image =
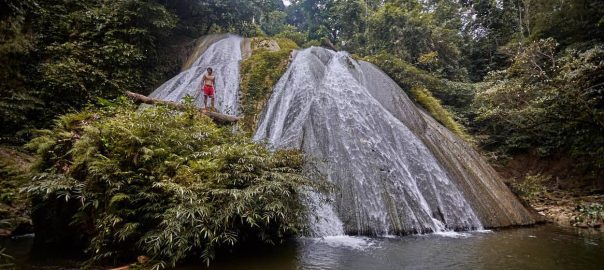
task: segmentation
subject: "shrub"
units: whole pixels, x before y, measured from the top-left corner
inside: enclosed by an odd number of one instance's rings
[[[23,233],[29,233],[28,229],[31,222],[29,218],[29,210],[30,206],[28,197],[24,193],[20,192],[21,188],[29,183],[29,179],[28,175],[29,169],[33,161],[32,157],[18,150],[5,147],[0,147],[0,229],[5,229],[12,233],[22,234]]]
[[[299,46],[304,44],[307,40],[307,34],[300,32],[293,26],[291,25],[285,25],[281,31],[275,35],[275,37],[280,38],[284,38],[289,39],[293,41]]]
[[[535,149],[544,156],[561,152],[569,153],[576,159],[579,166],[595,179],[601,178],[604,165],[604,83],[604,46],[598,45],[584,51],[567,50],[558,54],[556,41],[550,38],[530,43],[515,56],[510,67],[504,70],[490,73],[478,91],[474,104],[478,116],[476,120],[479,131],[486,138],[482,143],[499,152],[512,153]]]
[[[513,192],[518,195],[530,202],[532,202],[547,194],[547,190],[544,184],[552,178],[550,176],[539,174],[534,175],[526,175],[524,179],[519,182],[514,182],[511,187]]]
[[[241,135],[233,135],[229,127],[218,127],[207,117],[192,109],[185,112],[175,112],[161,106],[139,110],[131,103],[121,100],[116,103],[108,103],[100,108],[88,108],[82,112],[64,115],[57,120],[52,130],[42,131],[42,135],[29,143],[28,147],[36,150],[40,160],[33,183],[26,190],[35,197],[36,207],[66,208],[56,201],[74,204],[78,207],[67,217],[73,220],[70,226],[89,239],[90,263],[111,259],[116,260],[131,259],[142,254],[151,258],[152,267],[156,269],[174,265],[189,256],[200,256],[209,263],[218,248],[234,246],[243,241],[281,242],[287,236],[305,232],[307,212],[298,195],[301,188],[315,185],[302,175],[304,159],[299,152],[286,150],[273,152]],[[46,226],[44,218],[34,221],[35,226]]]

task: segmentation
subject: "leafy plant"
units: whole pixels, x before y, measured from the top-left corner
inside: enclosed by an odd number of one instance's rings
[[[569,153],[579,160],[578,164],[583,166],[597,178],[604,167],[603,155],[604,151],[604,89],[603,85],[604,77],[604,47],[597,45],[585,51],[570,50],[557,54],[557,42],[550,38],[530,43],[515,56],[510,67],[504,70],[490,73],[486,81],[479,89],[474,102],[477,113],[476,124],[481,134],[486,135],[482,143],[492,149],[505,153],[512,153],[536,148],[544,157],[559,150]]]
[[[604,223],[604,205],[597,203],[581,203],[576,206],[575,210],[577,214],[572,221],[572,224],[576,226],[582,224],[584,224],[591,227],[599,225]]]
[[[26,190],[40,202],[33,207],[51,206],[60,201],[78,205],[77,210],[69,214],[78,233],[89,236],[90,263],[131,258],[142,254],[151,258],[149,267],[157,269],[176,265],[179,261],[192,256],[201,256],[208,264],[219,248],[233,247],[242,242],[255,241],[278,243],[290,235],[303,234],[306,230],[307,209],[298,197],[302,188],[319,186],[304,176],[304,156],[296,151],[286,150],[273,152],[241,135],[233,134],[229,127],[218,127],[207,117],[192,109],[183,113],[178,113],[161,106],[137,110],[136,106],[124,100],[120,100],[115,104],[99,108],[89,108],[79,113],[68,114],[58,119],[53,129],[44,131],[41,136],[31,141],[28,146],[36,150],[41,160],[37,166],[34,181]],[[44,227],[43,220],[34,220],[34,224]]]
[[[548,175],[536,174],[534,175],[526,175],[524,179],[518,182],[513,182],[511,187],[513,192],[530,202],[534,201],[548,194],[547,189],[544,184],[552,178]]]

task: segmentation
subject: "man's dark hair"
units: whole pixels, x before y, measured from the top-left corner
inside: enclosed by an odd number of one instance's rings
[[[212,72],[213,72],[213,70],[210,66],[208,69],[207,67],[207,71]]]

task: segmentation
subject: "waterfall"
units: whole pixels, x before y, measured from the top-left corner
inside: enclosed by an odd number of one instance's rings
[[[234,35],[226,34],[224,35],[217,35],[209,37],[211,45],[205,44],[203,39],[193,55],[197,59],[190,59],[191,64],[187,65],[187,69],[163,84],[149,95],[151,97],[171,101],[179,102],[187,95],[194,96],[201,87],[201,80],[203,75],[208,67],[212,67],[216,78],[215,86],[216,92],[216,107],[218,111],[227,114],[238,114],[239,82],[239,63],[242,59],[241,45],[244,38]],[[195,100],[195,105],[199,107],[203,107],[203,92]]]
[[[347,53],[312,47],[298,53],[288,69],[276,85],[253,139],[267,142],[274,148],[298,148],[322,162],[322,174],[339,189],[333,196],[333,204],[325,204],[316,199],[316,194],[309,195],[312,208],[319,220],[310,222],[314,235],[353,234],[379,235],[435,232],[449,230],[467,230],[483,228],[483,222],[489,227],[534,223],[534,218],[507,189],[489,165],[469,146],[414,105],[396,83],[374,66],[366,62],[353,60]]]
[[[493,169],[472,147],[440,124],[411,101],[400,87],[378,68],[369,63],[352,59],[347,53],[313,47],[299,52],[276,85],[260,120],[254,138],[258,141],[265,141],[274,148],[298,148],[311,156],[322,173],[338,190],[327,200],[322,199],[320,194],[306,192],[305,198],[315,217],[309,221],[314,236],[352,234],[375,235],[421,233],[455,230],[463,230],[531,224],[539,219],[534,213],[527,210],[507,188]],[[242,56],[243,37],[225,34],[202,38],[182,72],[155,90],[150,97],[179,102],[185,95],[194,96],[201,84],[201,78],[207,67],[213,67],[216,77],[217,107],[220,112],[231,114],[238,114],[239,66]],[[203,95],[194,101],[200,108],[203,104]]]

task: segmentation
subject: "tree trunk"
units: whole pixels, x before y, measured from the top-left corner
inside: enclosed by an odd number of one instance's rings
[[[127,91],[126,94],[127,96],[137,102],[154,105],[156,104],[165,105],[174,109],[179,110],[186,110],[188,107],[185,105],[170,101],[166,101],[148,97],[143,95]],[[232,124],[237,122],[240,118],[235,116],[227,115],[214,112],[203,109],[197,109],[202,113],[209,117],[219,124]]]

